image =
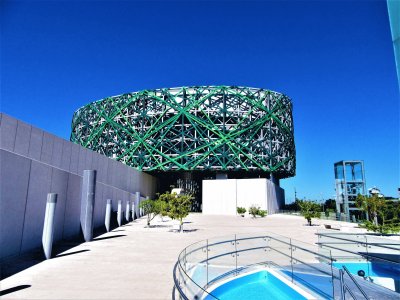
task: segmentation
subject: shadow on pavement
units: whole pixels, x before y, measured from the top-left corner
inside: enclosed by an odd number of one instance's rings
[[[83,250],[81,250],[67,253],[63,254],[60,254],[54,257],[55,258],[57,258],[71,255],[79,253],[87,252],[91,250],[85,249]]]
[[[31,287],[31,285],[20,285],[18,286],[4,290],[1,290],[0,292],[0,296],[4,296],[4,295],[8,294],[21,290]]]
[[[28,252],[18,256],[9,257],[2,260],[1,259],[0,278],[2,280],[13,275],[40,263],[45,260],[42,248],[37,248]],[[80,240],[70,240],[68,241],[64,241],[58,242],[53,245],[52,258],[61,257],[57,255],[66,251],[81,244],[83,242]]]
[[[92,241],[92,242],[95,241],[110,239],[115,238],[126,236],[126,235],[121,234],[119,235],[115,235],[107,237],[98,238],[94,238]]]
[[[8,257],[0,260],[0,280],[5,279],[24,270],[29,268],[44,261],[45,259],[42,248],[40,247],[18,256]],[[71,240],[64,240],[53,244],[52,254],[52,258],[56,258],[80,253],[89,251],[91,250],[81,250],[63,254],[62,253],[83,243],[84,243],[83,235],[82,233]],[[101,226],[98,228],[94,229],[93,236],[98,236],[106,233],[105,226]],[[99,238],[95,238],[91,241],[96,241],[121,237],[127,235],[112,235],[114,236]],[[118,229],[113,232],[124,230],[118,228],[116,217],[112,219],[111,226],[112,229]]]

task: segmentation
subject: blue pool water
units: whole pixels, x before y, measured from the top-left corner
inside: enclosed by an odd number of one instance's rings
[[[379,277],[392,278],[395,280],[400,280],[400,268],[393,264],[389,264],[377,262],[336,262],[332,265],[340,270],[344,264],[351,273],[357,275],[358,271],[362,270],[365,272],[365,276]]]
[[[246,300],[244,299],[258,300],[275,299],[273,300],[302,299],[307,299],[284,283],[267,271],[264,270],[259,272],[238,278],[228,282],[220,286],[211,292],[216,298],[223,300]],[[215,299],[209,295],[204,299],[209,300]]]

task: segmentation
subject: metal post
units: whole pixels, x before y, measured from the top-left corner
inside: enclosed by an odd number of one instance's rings
[[[344,271],[341,269],[339,269],[340,284],[341,290],[341,300],[345,300],[345,294],[344,277]]]
[[[137,218],[140,218],[140,212],[139,208],[140,198],[140,192],[136,192],[135,205],[134,204],[135,208],[135,213]]]
[[[292,241],[290,238],[290,245],[291,257],[290,255],[291,259],[291,277],[293,283],[293,252]]]
[[[117,217],[118,226],[121,226],[122,224],[122,200],[118,200],[118,204]]]
[[[129,222],[130,220],[130,202],[128,199],[126,202],[126,207],[125,216],[126,222]]]
[[[91,241],[93,237],[93,218],[95,197],[96,177],[96,170],[84,170],[83,173],[82,189],[81,200],[81,226],[85,241]]]
[[[110,230],[111,215],[112,209],[112,201],[111,199],[107,199],[106,206],[105,222],[105,226],[108,233]]]
[[[54,228],[55,212],[57,200],[57,194],[55,193],[48,193],[47,198],[46,208],[45,215],[43,231],[42,236],[42,244],[44,252],[46,259],[50,259],[51,257],[52,248],[53,240]]]
[[[332,299],[335,299],[335,280],[334,282],[335,278],[333,268],[333,261],[332,254],[331,250],[329,250],[330,256],[330,260],[331,272],[332,288]]]
[[[237,259],[238,255],[237,250],[237,244],[236,233],[235,236],[235,269],[236,267],[235,272],[235,276],[239,275],[238,274],[237,269]]]
[[[207,267],[206,271],[207,271],[206,277],[207,281],[206,286],[208,286],[209,280],[209,260],[208,262],[209,257],[207,256],[209,256],[208,251],[209,253],[208,240],[207,238],[206,245],[206,269]]]

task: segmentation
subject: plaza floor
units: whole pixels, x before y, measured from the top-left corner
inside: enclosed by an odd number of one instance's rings
[[[2,292],[7,292],[1,299],[165,299],[171,299],[173,284],[172,273],[174,265],[181,250],[190,244],[203,239],[239,233],[248,233],[268,231],[312,244],[317,241],[316,231],[322,229],[324,224],[331,224],[337,227],[341,224],[350,228],[355,224],[323,220],[314,220],[315,226],[307,226],[306,221],[303,217],[280,215],[279,214],[255,219],[248,217],[243,218],[238,216],[207,216],[200,214],[191,214],[185,220],[184,233],[173,232],[171,221],[155,220],[153,228],[146,228],[146,219],[142,218],[129,223],[110,232],[96,237],[92,242],[84,243],[70,249],[49,260],[41,262],[1,281],[0,288]]]

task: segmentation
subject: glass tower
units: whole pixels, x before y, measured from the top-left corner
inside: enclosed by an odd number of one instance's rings
[[[365,195],[366,191],[364,168],[363,161],[357,160],[353,160],[351,161],[341,161],[334,164],[336,192],[336,208],[339,215],[339,219],[343,219],[349,222],[361,218],[361,211],[355,206],[355,201],[358,194]]]
[[[396,66],[399,83],[399,87],[400,85],[400,1],[398,0],[387,0],[387,4],[390,24],[391,27],[392,37],[396,62]]]

